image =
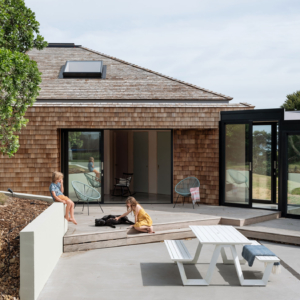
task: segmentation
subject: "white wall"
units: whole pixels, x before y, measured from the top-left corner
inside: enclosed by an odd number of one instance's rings
[[[63,237],[68,228],[68,223],[64,217],[65,208],[63,203],[54,203],[29,224],[20,232],[20,298],[23,300],[33,300],[37,299],[40,293],[54,268],[63,252]]]

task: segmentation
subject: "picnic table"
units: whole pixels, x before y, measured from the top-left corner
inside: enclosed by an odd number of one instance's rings
[[[184,285],[209,285],[220,253],[224,264],[234,264],[240,284],[243,285],[266,285],[274,263],[280,260],[275,256],[271,257],[267,256],[256,257],[259,261],[268,263],[262,279],[248,280],[244,278],[241,267],[241,264],[246,264],[244,259],[239,259],[236,248],[237,245],[254,245],[259,243],[249,240],[232,226],[216,225],[211,225],[209,226],[189,226],[199,241],[194,257],[191,256],[183,241],[177,240],[165,240],[166,245],[172,260],[177,263],[182,280]],[[202,247],[205,245],[214,245],[215,247],[209,267],[203,279],[187,279],[183,264],[196,264],[201,253]],[[226,247],[230,249],[232,255],[232,259],[228,259],[225,250]]]

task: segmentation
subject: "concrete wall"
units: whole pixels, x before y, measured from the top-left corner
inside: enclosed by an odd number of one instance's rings
[[[49,203],[53,203],[53,200],[51,196],[46,196],[30,194],[27,194],[15,192],[14,191],[13,196],[10,192],[6,191],[0,191],[0,193],[4,194],[11,197],[11,196],[23,199],[40,200],[45,201]],[[49,193],[50,195],[50,192]]]
[[[20,232],[20,298],[23,300],[33,300],[37,299],[40,293],[63,252],[63,237],[68,228],[68,224],[64,217],[64,205],[61,203],[54,203],[48,208]]]

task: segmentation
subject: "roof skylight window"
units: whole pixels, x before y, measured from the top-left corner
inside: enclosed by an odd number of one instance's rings
[[[103,78],[103,62],[101,61],[67,61],[63,72],[63,78]]]

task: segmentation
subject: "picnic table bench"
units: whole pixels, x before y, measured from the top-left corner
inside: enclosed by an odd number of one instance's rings
[[[262,279],[244,279],[243,273],[241,268],[241,264],[245,264],[247,262],[243,259],[239,259],[235,245],[260,245],[258,242],[249,240],[233,227],[229,226],[215,225],[217,226],[190,226],[190,227],[196,236],[199,242],[194,257],[190,254],[183,241],[179,240],[165,240],[165,243],[171,258],[178,266],[183,285],[209,285],[219,256],[221,253],[223,264],[234,264],[239,280],[241,286],[266,286],[274,263],[281,261],[277,256],[255,256],[258,261],[266,263],[266,267]],[[208,270],[203,279],[187,279],[183,264],[196,264],[199,258],[203,245],[209,245],[215,245],[215,249],[213,253],[212,258]],[[228,247],[231,251],[233,259],[228,259],[225,251],[225,247]]]

